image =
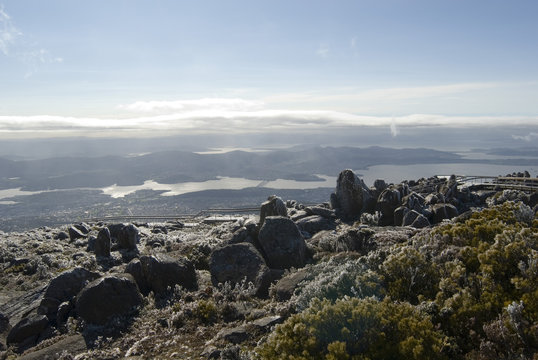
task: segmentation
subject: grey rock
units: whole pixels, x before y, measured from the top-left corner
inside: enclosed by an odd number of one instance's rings
[[[421,214],[415,210],[411,210],[407,212],[403,218],[402,225],[403,226],[412,226],[412,224]]]
[[[415,219],[411,225],[412,227],[417,228],[423,228],[429,226],[430,226],[430,224],[428,220],[424,215],[420,214],[419,215],[416,219]]]
[[[64,232],[65,231],[60,231],[55,237],[55,239],[61,240],[65,240],[69,238],[69,237],[68,233]]]
[[[82,232],[77,228],[73,226],[70,226],[68,230],[70,241],[72,242],[78,239],[85,238],[86,236],[86,234]]]
[[[326,217],[323,217],[319,215],[314,215],[299,219],[296,223],[300,230],[305,231],[312,235],[324,230],[331,230],[336,228],[336,224],[333,220]]]
[[[288,275],[279,280],[271,289],[271,296],[278,301],[285,301],[289,300],[292,296],[299,283],[306,279],[308,276],[308,272],[305,270],[300,270],[296,272]]]
[[[401,193],[398,189],[390,187],[392,188],[385,189],[380,195],[377,202],[376,206],[376,210],[380,212],[379,225],[384,226],[393,225],[394,219],[394,212],[396,208],[400,206],[402,197]]]
[[[402,226],[403,224],[403,219],[408,212],[410,211],[407,207],[403,206],[399,206],[394,212],[394,225],[397,226]]]
[[[135,250],[137,249],[136,245],[139,241],[139,230],[134,224],[129,224],[124,226],[117,236],[117,240],[119,247],[124,249],[131,250]]]
[[[48,320],[46,316],[42,315],[31,315],[27,317],[20,320],[10,331],[7,337],[7,343],[11,345],[12,344],[18,344],[26,341],[30,338],[32,338],[31,342],[35,343],[40,334],[47,328],[48,324]]]
[[[142,304],[143,298],[133,277],[128,274],[122,274],[120,275],[109,275],[95,280],[82,289],[76,299],[76,311],[79,317],[91,324],[103,325],[107,323],[112,317],[130,314],[134,309]]]
[[[376,248],[376,243],[372,239],[373,231],[367,228],[363,229],[357,229],[353,228],[348,230],[337,237],[335,248],[336,251],[353,251],[358,252],[364,255]]]
[[[458,216],[458,211],[454,205],[448,204],[437,204],[432,207],[432,222],[435,224],[442,222],[445,219],[451,219],[457,216]]]
[[[69,301],[80,292],[87,283],[99,278],[99,273],[89,271],[83,268],[76,268],[62,273],[50,281],[38,308],[38,314],[47,315],[50,319],[54,320],[56,316],[59,306],[62,302]]]
[[[258,238],[261,247],[262,247],[268,266],[277,269],[285,269],[293,267],[299,268],[304,266],[306,262],[306,244],[296,224],[290,218],[276,217],[266,217],[263,227],[261,227]]]
[[[26,353],[18,358],[20,360],[31,360],[54,359],[60,358],[60,355],[66,353],[74,356],[81,353],[86,351],[87,349],[86,341],[82,335],[78,334],[65,337],[51,345],[41,349],[34,351]]]
[[[421,213],[425,205],[425,200],[423,196],[414,192],[413,192],[408,195],[404,196],[402,200],[402,205],[405,206],[411,210],[414,210],[420,213]]]
[[[285,217],[288,216],[287,212],[287,208],[283,200],[275,195],[271,195],[266,202],[262,203],[260,210],[260,217],[259,226],[261,227],[264,222],[266,217],[271,216],[281,216]]]
[[[126,268],[126,272],[133,276],[140,289],[143,294],[148,294],[151,290],[156,294],[164,294],[169,288],[173,289],[175,285],[179,285],[187,289],[192,290],[197,289],[197,282],[195,268],[191,261],[183,257],[177,258],[173,258],[163,254],[158,254],[150,256],[143,256],[138,259],[133,259]]]
[[[7,302],[1,305],[0,306],[0,312],[9,319],[11,324],[17,324],[22,318],[27,317],[30,313],[35,313],[43,299],[47,286],[47,284],[28,291],[21,295],[13,297]]]
[[[84,223],[80,223],[78,224],[74,224],[73,227],[74,227],[78,230],[83,234],[86,235],[90,233],[91,229],[91,228],[88,224]]]
[[[105,227],[99,231],[97,238],[95,240],[94,247],[95,255],[99,257],[110,257],[111,245],[111,237],[109,229]]]
[[[245,325],[241,325],[233,328],[227,328],[223,329],[217,334],[217,338],[225,340],[234,344],[239,344],[247,340],[250,336],[250,332]]]
[[[365,209],[370,198],[372,197],[370,191],[366,186],[363,181],[354,174],[352,170],[348,169],[341,172],[338,177],[335,195],[331,197],[331,205],[336,210],[339,217],[346,221],[350,221],[359,219],[361,214]]]
[[[305,208],[305,212],[309,215],[317,215],[325,218],[332,219],[336,218],[336,215],[335,210],[320,206],[311,206]]]
[[[271,273],[262,256],[251,243],[247,243],[236,244],[228,245],[215,249],[211,254],[209,265],[212,282],[215,286],[228,281],[233,284],[240,283],[244,278],[248,282],[252,282],[254,286],[256,296],[264,297],[267,296],[269,287],[271,282]]]

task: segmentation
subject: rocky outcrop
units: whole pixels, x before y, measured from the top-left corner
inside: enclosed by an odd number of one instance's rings
[[[262,203],[260,210],[260,217],[259,226],[261,227],[264,222],[266,217],[273,216],[281,216],[285,217],[288,216],[286,204],[283,201],[283,200],[275,195],[271,195],[266,202]]]
[[[116,316],[128,315],[135,309],[142,304],[143,298],[133,277],[129,274],[123,274],[119,275],[109,275],[93,281],[83,288],[76,298],[76,310],[79,317],[88,323],[100,325],[104,325],[111,319]]]
[[[268,266],[275,269],[287,269],[293,267],[299,268],[304,266],[306,262],[306,244],[296,224],[290,219],[282,217],[267,217],[259,233],[258,240],[265,256]]]
[[[357,220],[364,211],[366,211],[371,204],[372,197],[370,191],[361,179],[359,179],[352,171],[348,169],[343,171],[339,174],[335,193],[331,197],[331,206],[336,210],[336,214],[344,221],[350,221]]]
[[[150,256],[143,256],[130,262],[126,268],[126,272],[132,275],[143,294],[148,294],[151,290],[156,294],[162,294],[178,285],[190,290],[197,289],[197,282],[195,268],[191,261],[183,257],[177,258],[173,258],[163,254],[157,254]]]
[[[233,284],[241,283],[245,278],[247,282],[251,282],[254,286],[255,295],[262,297],[267,296],[269,287],[271,282],[271,273],[262,256],[251,243],[247,243],[236,244],[228,245],[215,249],[211,254],[209,265],[212,282],[216,287],[220,283],[229,282]]]

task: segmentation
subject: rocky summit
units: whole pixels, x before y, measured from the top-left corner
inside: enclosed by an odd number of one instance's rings
[[[336,359],[360,358],[533,359],[538,349],[538,277],[538,192],[531,186],[516,186],[505,179],[492,185],[465,183],[455,176],[430,178],[391,184],[379,179],[370,188],[351,170],[341,171],[334,192],[326,203],[305,205],[273,195],[261,205],[259,213],[206,221],[202,216],[185,223],[174,221],[159,223],[120,223],[86,222],[55,228],[44,227],[24,232],[0,233],[0,359],[262,359],[295,358]]]

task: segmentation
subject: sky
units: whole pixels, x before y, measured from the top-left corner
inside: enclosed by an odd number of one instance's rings
[[[529,144],[538,139],[538,2],[534,0],[326,0],[281,0],[263,1],[241,0],[91,0],[0,0],[0,139],[75,136],[107,137],[122,136],[144,137],[174,134],[244,134],[266,132],[285,132],[384,126],[393,138],[405,127],[522,127],[527,132],[507,135]]]

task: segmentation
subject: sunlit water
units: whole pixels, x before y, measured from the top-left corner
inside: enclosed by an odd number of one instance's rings
[[[131,186],[122,186],[114,185],[103,188],[83,188],[70,190],[99,190],[113,198],[121,198],[140,190],[147,190],[162,191],[161,196],[173,196],[200,191],[211,190],[239,190],[254,187],[260,187],[274,189],[300,189],[335,188],[337,176],[317,175],[320,179],[319,181],[300,181],[280,179],[272,181],[262,181],[243,178],[219,177],[217,179],[200,182],[190,182],[171,184],[162,184],[149,179],[141,185]],[[388,165],[378,165],[355,171],[365,182],[367,186],[372,186],[376,179],[382,179],[389,183],[398,183],[404,180],[410,180],[430,177],[434,175],[474,175],[491,176],[504,175],[514,172],[530,171],[531,176],[538,176],[538,163],[533,166],[513,166],[484,164],[451,163],[447,164]],[[0,190],[0,205],[12,205],[16,204],[17,197],[26,196],[59,190],[29,191],[24,191],[19,188]]]

